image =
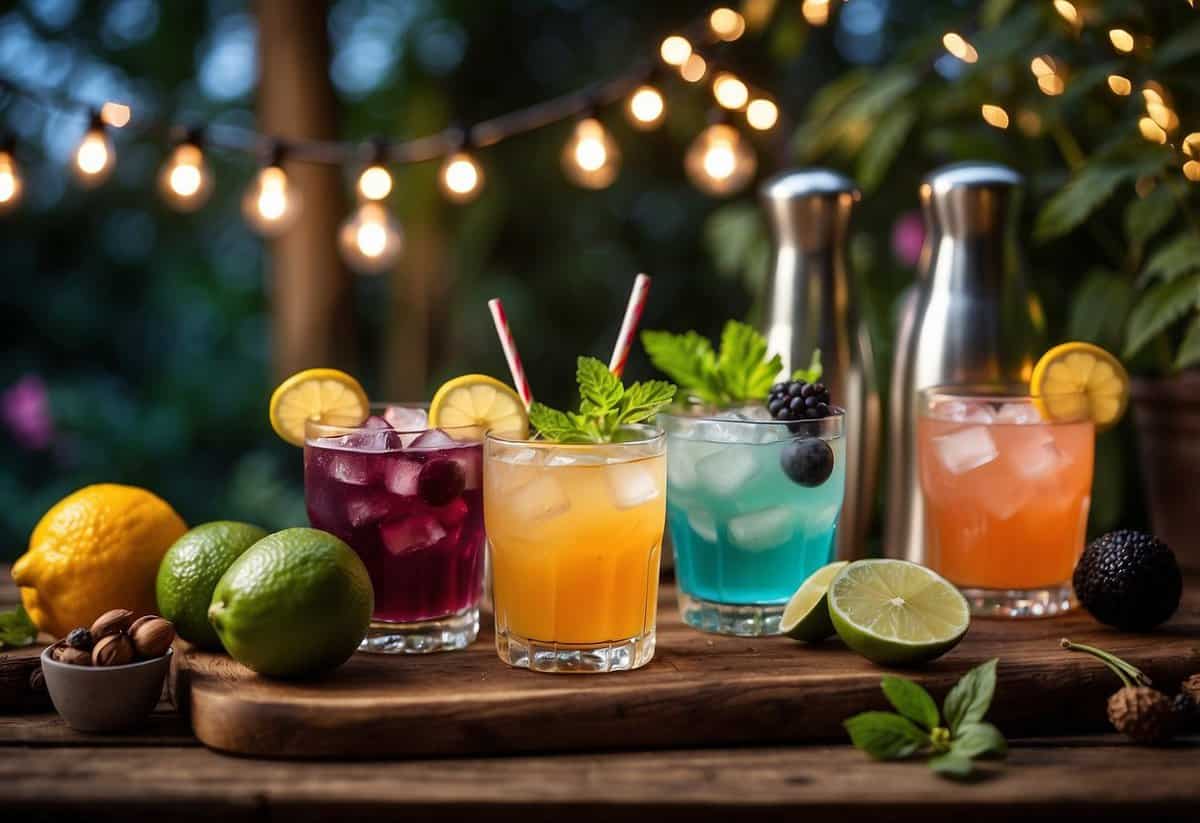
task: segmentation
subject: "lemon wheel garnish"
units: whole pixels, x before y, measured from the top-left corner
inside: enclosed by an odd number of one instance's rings
[[[331,425],[351,427],[360,425],[369,415],[367,394],[355,378],[339,370],[326,368],[304,370],[292,376],[277,387],[270,400],[269,416],[272,427],[281,438],[294,445],[303,446],[305,442],[305,424],[311,420]]]
[[[435,394],[430,404],[429,415],[429,426],[448,430],[457,438],[465,439],[470,438],[482,439],[485,433],[490,430],[521,438],[528,436],[528,416],[520,397],[510,386],[490,376],[478,374],[471,374],[455,378],[442,385]]]
[[[1091,420],[1098,431],[1107,429],[1119,421],[1127,406],[1129,394],[1129,377],[1121,363],[1109,352],[1090,343],[1069,342],[1055,347],[1042,356],[1034,368],[1030,386],[1032,394],[1043,416],[1056,420]]]

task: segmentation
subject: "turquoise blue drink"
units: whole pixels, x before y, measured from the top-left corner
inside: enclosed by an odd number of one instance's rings
[[[844,497],[845,441],[843,435],[843,414],[837,409],[825,418],[788,422],[774,420],[761,405],[732,410],[676,409],[658,419],[667,433],[667,518],[674,547],[679,606],[684,621],[696,628],[717,633],[754,636],[779,633],[779,621],[788,599],[811,573],[833,559],[836,529]]]

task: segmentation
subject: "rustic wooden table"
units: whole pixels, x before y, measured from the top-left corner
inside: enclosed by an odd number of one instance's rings
[[[990,765],[978,781],[959,785],[938,778],[920,763],[879,764],[846,745],[704,749],[393,761],[319,762],[250,760],[218,754],[198,745],[185,721],[163,703],[146,728],[130,735],[98,736],[73,732],[52,712],[0,716],[0,806],[5,820],[63,818],[130,821],[153,818],[242,820],[405,819],[458,820],[477,814],[481,820],[583,819],[796,820],[814,813],[840,819],[921,819],[969,813],[973,823],[983,820],[1100,818],[1200,820],[1200,736],[1163,748],[1134,747],[1117,735],[1017,740],[1006,763]],[[0,608],[10,608],[17,598],[6,568],[0,567]]]

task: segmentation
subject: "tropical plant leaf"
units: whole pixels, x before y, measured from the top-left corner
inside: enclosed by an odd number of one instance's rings
[[[1124,358],[1132,358],[1150,341],[1200,303],[1200,273],[1193,273],[1168,282],[1159,283],[1149,288],[1134,307],[1129,317]]]
[[[1154,50],[1153,61],[1156,67],[1162,68],[1184,60],[1200,53],[1200,24],[1195,24],[1183,29],[1165,41]]]
[[[1178,351],[1174,365],[1176,369],[1180,370],[1200,365],[1200,314],[1191,323],[1185,335]]]
[[[1133,288],[1128,277],[1103,269],[1095,269],[1088,274],[1076,293],[1071,305],[1068,320],[1068,338],[1094,343],[1110,351],[1119,350],[1122,345],[1125,326],[1133,299]]]
[[[1200,234],[1191,231],[1180,234],[1168,241],[1148,260],[1138,282],[1143,284],[1158,280],[1169,282],[1184,274],[1200,270]]]
[[[1043,241],[1064,235],[1080,224],[1105,202],[1120,184],[1135,175],[1129,167],[1095,165],[1086,167],[1049,200],[1038,215],[1035,226],[1035,238]]]
[[[1140,258],[1147,242],[1156,234],[1164,228],[1177,211],[1177,203],[1165,186],[1159,185],[1144,197],[1133,200],[1126,209],[1124,218],[1126,235],[1134,251],[1135,258]]]
[[[905,101],[884,115],[859,154],[856,175],[859,184],[865,191],[873,191],[885,178],[917,119],[916,107]]]

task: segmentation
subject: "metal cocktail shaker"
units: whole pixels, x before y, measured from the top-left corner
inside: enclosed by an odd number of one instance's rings
[[[962,163],[941,168],[927,176],[919,190],[927,231],[916,283],[904,297],[898,327],[891,385],[888,436],[888,480],[884,550],[888,556],[924,562],[924,511],[917,460],[916,435],[919,390],[938,385],[1007,385],[1027,383],[1042,345],[1044,331],[1040,307],[1028,289],[1016,236],[1022,178],[1008,167],[985,163]]]
[[[852,205],[859,199],[859,192],[851,180],[832,171],[816,169],[787,171],[764,182],[759,194],[769,219],[776,250],[765,296],[764,328],[770,351],[781,355],[787,373],[808,366],[814,349],[820,348],[824,372],[822,381],[829,387],[834,401],[846,409],[845,429],[847,462],[845,499],[838,527],[837,555],[841,560],[864,557],[878,478],[881,410],[869,336],[858,315],[854,286],[845,251]]]

